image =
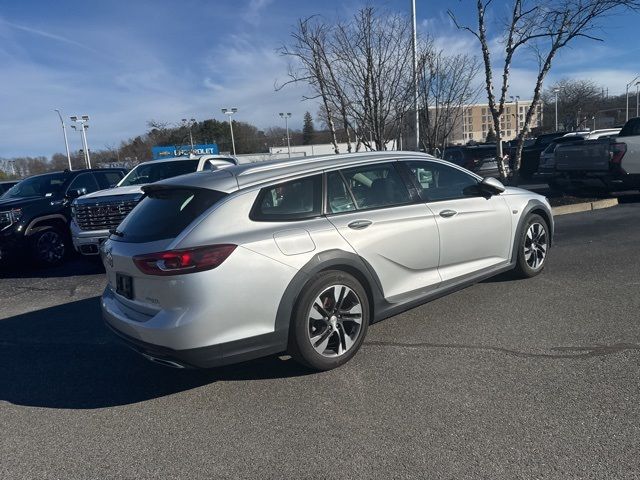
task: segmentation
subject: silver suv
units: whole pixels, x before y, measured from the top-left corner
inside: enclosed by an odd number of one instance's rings
[[[221,170],[187,175],[145,186],[145,197],[104,244],[101,250],[109,281],[102,298],[102,309],[107,325],[150,360],[177,367],[210,367],[286,351],[306,366],[326,371],[347,362],[361,346],[369,324],[499,273],[514,269],[519,276],[532,277],[543,270],[553,234],[553,217],[545,197],[517,188],[505,188],[497,179],[483,179],[453,164],[414,152],[371,152],[234,166]]]

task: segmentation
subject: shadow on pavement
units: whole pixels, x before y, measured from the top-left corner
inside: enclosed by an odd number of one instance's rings
[[[19,405],[71,409],[89,409],[131,404],[191,389],[220,380],[247,380],[301,376],[311,373],[293,361],[269,357],[242,364],[210,370],[179,370],[153,364],[125,346],[103,325],[100,313],[99,296],[88,299],[69,303],[0,320],[0,395],[0,400]]]
[[[93,257],[85,258],[78,255],[71,255],[63,264],[55,267],[45,268],[36,267],[28,264],[22,264],[18,263],[3,265],[0,269],[0,278],[50,278],[69,277],[79,275],[91,275],[104,273],[105,271],[103,266],[99,259]]]

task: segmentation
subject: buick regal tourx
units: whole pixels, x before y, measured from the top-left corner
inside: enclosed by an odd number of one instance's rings
[[[317,370],[329,370],[348,361],[362,345],[369,324],[511,268],[522,277],[534,277],[543,270],[553,235],[553,219],[546,198],[518,188],[505,188],[497,179],[484,179],[456,165],[414,152],[374,152],[234,166],[222,170],[185,175],[144,187],[145,197],[101,247],[109,281],[102,299],[103,316],[112,330],[150,360],[177,367],[210,367],[286,351],[299,361]]]

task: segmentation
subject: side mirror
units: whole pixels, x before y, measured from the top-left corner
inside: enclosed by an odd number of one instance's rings
[[[492,195],[499,194],[505,191],[505,186],[498,180],[492,177],[485,177],[480,184],[481,189],[486,192]]]
[[[83,187],[84,188],[73,189],[69,189],[66,194],[66,198],[71,199],[75,199],[83,195],[87,194],[87,189]]]

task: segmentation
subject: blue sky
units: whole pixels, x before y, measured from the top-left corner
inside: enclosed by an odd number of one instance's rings
[[[365,3],[353,0],[296,1],[292,0],[142,0],[77,1],[0,0],[0,157],[27,155],[50,155],[64,150],[59,122],[53,108],[60,108],[66,115],[89,114],[92,120],[88,135],[91,149],[116,146],[124,139],[143,133],[149,119],[174,123],[185,117],[222,119],[221,107],[238,106],[237,119],[253,123],[262,128],[281,123],[276,113],[285,110],[293,113],[292,125],[300,128],[305,110],[315,113],[317,105],[301,101],[305,87],[295,86],[275,93],[274,82],[286,79],[287,61],[275,51],[287,39],[296,19],[318,13],[330,19],[347,17]],[[611,93],[622,93],[626,83],[640,72],[640,48],[635,34],[640,15],[628,13],[605,20],[606,28],[599,34],[606,42],[579,41],[557,59],[547,83],[563,77],[589,78],[608,88]],[[452,8],[460,17],[473,21],[471,0],[417,0],[419,30],[434,36],[438,44],[449,52],[476,52],[477,48],[471,36],[455,29],[446,15],[446,8]],[[512,70],[511,93],[527,99],[531,96],[535,66],[526,61],[518,61]],[[371,0],[372,4],[392,10],[409,12],[410,0]],[[72,149],[80,148],[80,135],[69,131]]]

